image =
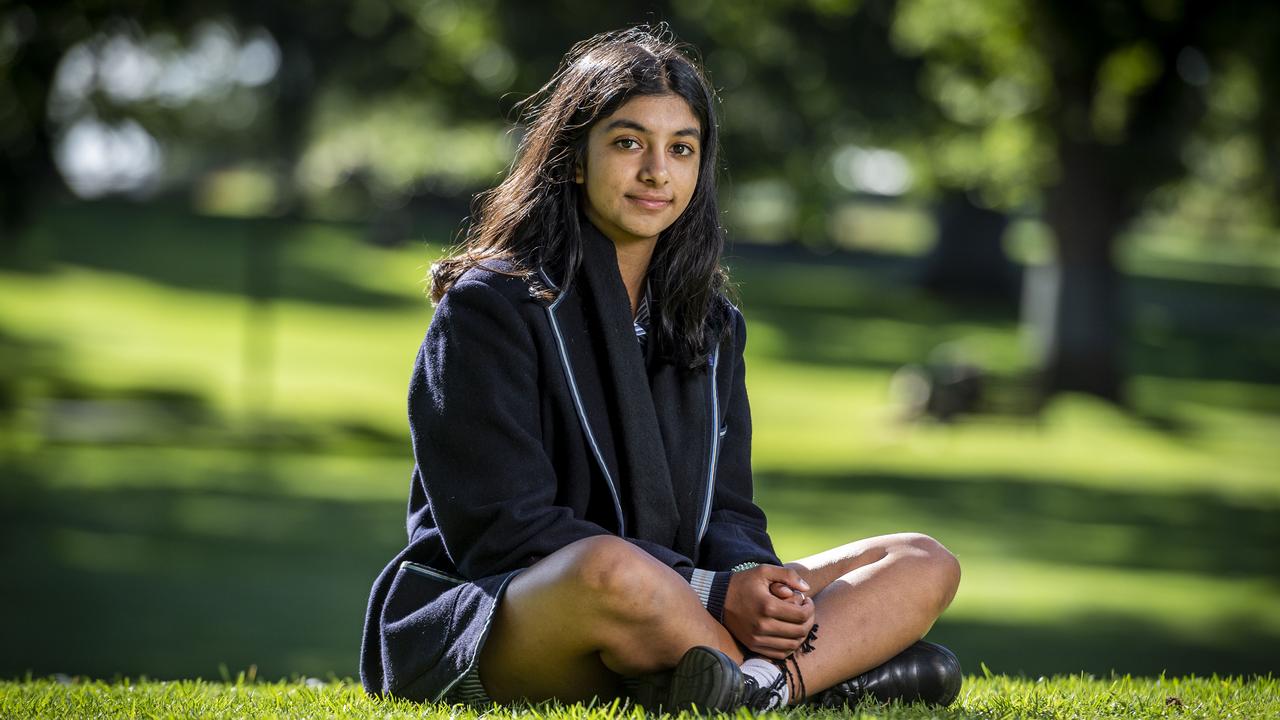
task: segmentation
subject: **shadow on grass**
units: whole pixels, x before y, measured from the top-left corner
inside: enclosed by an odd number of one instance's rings
[[[928,360],[939,344],[970,335],[978,328],[1015,333],[1020,313],[1015,303],[956,302],[928,294],[911,283],[918,259],[856,254],[816,257],[795,249],[743,248],[733,267],[744,310],[752,321],[767,323],[782,339],[771,350],[778,358],[796,362],[891,369]],[[1129,338],[1126,361],[1131,373],[1183,379],[1226,380],[1280,385],[1280,288],[1226,281],[1192,280],[1129,276],[1125,280]]]
[[[31,338],[12,333],[0,324],[0,452],[4,449],[9,435],[18,433],[17,419],[27,412],[27,426],[38,430],[43,441],[50,444],[95,442],[163,446],[228,446],[316,452],[342,452],[391,454],[405,450],[405,435],[356,419],[300,422],[276,418],[256,424],[251,435],[240,429],[200,392],[164,385],[142,385],[103,388],[89,385],[67,369],[73,359],[60,339]]]
[[[219,678],[223,664],[233,672],[257,664],[260,677],[354,675],[365,602],[372,578],[404,541],[402,499],[341,499],[312,494],[302,465],[244,463],[245,473],[186,469],[180,453],[137,464],[144,451],[133,450],[112,467],[101,450],[88,456],[87,477],[68,480],[47,467],[6,468],[0,498],[0,555],[7,580],[0,598],[5,623],[0,677],[54,673]],[[879,530],[858,519],[861,512],[899,526],[917,521],[939,534],[994,539],[1000,552],[1045,563],[1164,568],[1210,575],[1276,577],[1276,513],[1200,495],[1155,496],[1004,478],[971,479],[849,476],[764,478],[760,495],[777,533],[799,524],[833,536],[846,528],[866,534]],[[996,672],[1050,673],[1090,672],[1262,672],[1276,669],[1274,654],[1263,651],[1280,640],[1241,628],[1208,642],[1185,638],[1134,617],[1085,614],[1042,623],[986,624],[942,619],[932,637],[955,646],[972,672],[982,660]],[[1124,526],[1135,541],[1120,551],[1090,539],[1091,528]],[[376,466],[344,465],[353,485],[402,468],[399,459]],[[187,475],[176,488],[168,474]]]
[[[1002,624],[951,620],[944,615],[927,637],[956,651],[966,674],[980,674],[983,662],[992,673],[1033,677],[1083,672],[1103,678],[1115,673],[1146,676],[1169,675],[1263,675],[1280,670],[1280,662],[1274,650],[1280,643],[1280,635],[1260,633],[1243,620],[1235,626],[1235,631],[1209,642],[1171,636],[1165,627],[1123,614],[1083,614],[1049,624]]]
[[[1210,493],[1159,493],[1089,487],[1051,480],[992,475],[938,478],[897,475],[757,475],[757,499],[769,514],[771,527],[850,528],[851,538],[904,529],[943,527],[965,537],[998,539],[1006,556],[1044,562],[1187,572],[1216,577],[1279,577],[1280,571],[1280,507],[1238,503]],[[902,528],[901,522],[920,522],[920,527]],[[884,527],[886,520],[897,527]]]
[[[30,270],[66,264],[133,275],[177,288],[363,308],[428,307],[424,299],[375,282],[361,282],[361,260],[373,251],[358,240],[365,226],[266,218],[242,219],[199,216],[175,206],[98,202],[49,209],[27,239]],[[846,252],[818,255],[803,248],[740,245],[729,256],[744,308],[753,322],[768,323],[781,337],[772,352],[789,361],[890,369],[927,361],[938,344],[984,331],[1013,337],[1020,316],[1016,303],[958,302],[933,296],[913,286],[921,260],[917,258]],[[1215,278],[1208,272],[1200,281],[1134,276],[1125,278],[1130,342],[1126,350],[1128,370],[1139,375],[1280,384],[1280,288]],[[422,215],[408,235],[449,243],[459,219],[436,212]],[[423,248],[424,272],[431,252]]]
[[[401,293],[383,291],[355,281],[348,261],[369,249],[335,244],[334,251],[346,254],[320,263],[304,254],[322,223],[270,218],[237,219],[195,215],[162,206],[142,208],[119,202],[81,203],[63,212],[50,212],[27,236],[27,257],[13,268],[33,272],[47,271],[61,264],[135,276],[175,288],[208,292],[292,300],[317,304],[374,308],[391,308],[419,305],[427,307],[426,300]],[[326,225],[331,236],[358,235],[360,228]],[[104,227],[110,235],[123,237],[104,238]],[[424,248],[423,264],[430,259]]]
[[[356,672],[360,631],[368,591],[375,575],[404,541],[403,503],[353,502],[266,494],[276,483],[264,478],[259,490],[105,489],[38,490],[30,481],[16,493],[9,473],[0,536],[7,588],[0,595],[0,611],[6,619],[0,677],[61,672],[69,674],[220,678],[223,664],[234,672],[257,664],[261,677],[286,677],[293,674],[354,676]]]

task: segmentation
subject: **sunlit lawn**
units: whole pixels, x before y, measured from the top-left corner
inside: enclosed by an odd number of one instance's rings
[[[242,674],[232,682],[183,681],[179,682],[127,681],[117,683],[69,681],[0,682],[0,715],[7,717],[75,718],[94,717],[251,717],[408,718],[432,720],[617,720],[648,717],[640,710],[616,703],[562,705],[554,703],[480,708],[421,704],[366,696],[356,685],[310,678],[291,682],[254,682]],[[1275,678],[1144,678],[1067,676],[1036,680],[970,676],[958,700],[945,710],[916,706],[864,704],[852,710],[816,711],[801,707],[776,717],[908,720],[946,719],[1037,718],[1044,720],[1078,720],[1082,718],[1217,720],[1228,718],[1273,718],[1280,712],[1280,689]],[[673,717],[686,720],[704,716],[686,712]]]
[[[437,248],[371,248],[346,226],[240,222],[108,209],[62,213],[41,224],[24,269],[0,269],[0,366],[14,402],[0,447],[9,457],[0,494],[0,556],[7,577],[23,578],[0,594],[0,612],[24,619],[5,628],[0,677],[25,671],[206,677],[256,664],[264,676],[353,674],[364,601],[371,578],[401,542],[409,460],[404,418],[406,376],[431,314],[420,281]],[[1006,416],[948,424],[902,422],[887,389],[895,368],[924,361],[942,344],[1008,381],[1029,366],[1012,311],[945,307],[850,263],[767,259],[744,250],[734,264],[750,329],[748,379],[754,410],[758,491],[782,556],[796,556],[864,535],[910,529],[936,535],[959,555],[966,573],[959,596],[933,635],[954,646],[971,671],[982,661],[996,672],[1258,672],[1278,669],[1274,649],[1280,641],[1280,386],[1266,382],[1280,338],[1265,322],[1275,288],[1215,293],[1212,284],[1175,287],[1246,311],[1221,327],[1189,325],[1166,348],[1139,327],[1133,355],[1140,359],[1132,389],[1139,417],[1082,398],[1066,397],[1038,418]],[[277,232],[280,269],[275,301],[254,311],[244,295],[243,247]],[[1198,337],[1200,346],[1227,343],[1221,357],[1191,358],[1210,373],[1173,372],[1163,359]],[[270,449],[243,449],[252,427],[273,438]]]

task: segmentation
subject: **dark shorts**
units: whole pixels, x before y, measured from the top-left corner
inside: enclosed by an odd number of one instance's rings
[[[448,704],[462,704],[472,706],[487,706],[493,704],[481,682],[478,656],[477,661],[446,694],[442,701]]]

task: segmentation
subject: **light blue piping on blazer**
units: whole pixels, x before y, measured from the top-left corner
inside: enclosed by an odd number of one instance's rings
[[[560,303],[565,298],[565,293],[561,293],[546,309],[547,314],[555,338],[562,363],[580,421],[597,462],[608,484],[617,516],[620,536],[625,537],[625,523],[619,494],[590,426],[578,389],[561,331],[554,313]],[[555,291],[559,289],[551,280],[544,270],[540,267],[539,272],[544,282]]]
[[[718,390],[716,379],[718,368],[718,359],[720,348],[718,343],[710,358],[708,375],[710,379],[712,401],[710,459],[707,484],[706,500],[700,521],[697,542],[700,545],[708,526],[714,491],[714,485],[717,468],[721,435],[719,431]]]

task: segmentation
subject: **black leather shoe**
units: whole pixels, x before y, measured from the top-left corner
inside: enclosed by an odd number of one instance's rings
[[[673,672],[668,697],[668,707],[672,713],[695,708],[704,711],[728,711],[736,708],[741,698],[743,679],[739,666],[720,650],[703,646],[697,646],[687,651]]]
[[[730,658],[719,650],[702,645],[689,649],[673,670],[642,676],[637,685],[634,698],[640,706],[652,712],[667,712],[676,713],[696,707],[701,711],[732,711],[740,705],[744,689],[744,678],[738,665]]]
[[[878,667],[843,682],[810,698],[807,702],[824,707],[851,706],[868,697],[887,703],[896,700],[906,703],[917,702],[939,706],[948,706],[957,698],[962,682],[962,673],[959,661],[948,648],[922,639]]]
[[[637,704],[649,711],[674,713],[695,708],[702,712],[730,712],[742,707],[759,712],[778,708],[782,703],[782,693],[786,678],[780,675],[771,686],[761,687],[754,677],[742,674],[740,667],[728,656],[714,648],[699,646],[689,649],[674,670],[640,677],[634,695]]]

